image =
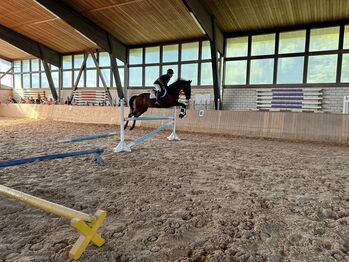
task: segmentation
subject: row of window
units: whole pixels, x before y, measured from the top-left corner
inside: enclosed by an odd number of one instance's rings
[[[307,30],[301,30],[289,32],[284,32],[246,37],[227,38],[226,47],[225,78],[224,83],[225,85],[292,84],[300,84],[305,83],[309,84],[334,83],[338,80],[343,83],[349,83],[349,26],[344,26],[343,35],[341,38],[341,26],[332,27]]]
[[[226,39],[224,85],[293,84],[309,83],[309,84],[342,82],[349,83],[349,26],[337,26],[331,27],[251,36],[230,38]],[[210,45],[209,41],[199,41],[195,42],[129,49],[128,83],[130,87],[150,87],[157,77],[171,68],[176,72],[172,81],[179,77],[192,80],[193,85],[212,85],[212,73]],[[14,81],[15,87],[33,88],[48,87],[46,76],[42,65],[38,59],[14,61]],[[84,58],[83,54],[63,56],[62,73],[62,88],[69,88],[73,86]],[[103,87],[101,79],[98,75],[93,58],[89,54],[86,65],[79,83],[78,87]],[[104,52],[97,52],[96,57],[107,85],[114,86],[109,55]],[[121,61],[117,60],[121,79],[124,83],[125,66]],[[54,82],[58,87],[58,68],[51,66]],[[0,63],[0,71],[5,71],[3,70]]]
[[[170,83],[179,78],[188,79],[192,80],[192,85],[212,85],[212,73],[210,45],[209,41],[200,41],[196,42],[186,43],[149,47],[129,49],[129,87],[147,87],[152,86],[154,81],[162,74],[165,74],[168,68],[174,69],[175,74]]]
[[[19,60],[14,62],[14,88],[48,88],[49,86],[45,71],[42,63],[40,63],[39,59],[30,59],[26,60]],[[63,56],[62,71],[62,88],[71,88],[77,79],[82,64],[84,59],[84,54],[79,54],[75,55]],[[86,61],[86,67],[83,71],[79,80],[78,87],[89,87],[93,88],[98,87],[103,87],[102,79],[98,76],[95,63],[91,55],[89,54]],[[115,86],[115,82],[113,79],[110,63],[110,59],[108,53],[100,52],[96,54],[98,63],[101,69],[102,74],[107,86]],[[59,85],[59,69],[52,65],[50,65],[53,82],[57,88]],[[123,64],[119,59],[116,64],[120,65],[119,71],[122,84],[124,80],[124,73]]]

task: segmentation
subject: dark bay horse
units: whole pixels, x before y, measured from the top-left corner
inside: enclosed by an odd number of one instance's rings
[[[150,99],[150,93],[144,93],[137,95],[131,97],[129,102],[130,110],[128,117],[139,117],[150,108],[169,108],[175,106],[181,106],[181,111],[178,117],[183,118],[186,114],[186,104],[178,102],[180,92],[183,91],[187,100],[191,99],[191,81],[189,81],[178,79],[177,81],[168,86],[166,95],[159,101],[161,103],[158,105],[155,104],[156,100],[154,99]],[[135,126],[136,120],[133,123],[130,129],[131,131]],[[127,120],[125,124],[125,130],[129,121]]]

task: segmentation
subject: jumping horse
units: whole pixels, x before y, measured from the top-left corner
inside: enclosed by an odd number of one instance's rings
[[[156,100],[150,98],[150,93],[144,93],[137,95],[131,97],[129,101],[130,111],[128,117],[139,117],[150,108],[169,108],[175,106],[181,106],[181,111],[178,118],[183,118],[186,114],[186,104],[178,102],[180,93],[184,92],[186,98],[188,101],[191,97],[191,81],[179,79],[177,81],[168,86],[166,95],[161,98],[158,105],[155,104]],[[131,131],[135,127],[136,121],[134,121],[130,129]],[[125,124],[125,130],[129,121],[127,120]]]

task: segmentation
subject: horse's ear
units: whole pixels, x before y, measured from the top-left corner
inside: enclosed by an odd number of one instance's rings
[[[188,81],[191,83],[192,81],[193,80]]]

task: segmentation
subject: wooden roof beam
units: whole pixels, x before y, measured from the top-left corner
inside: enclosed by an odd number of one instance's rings
[[[116,38],[107,31],[102,28],[91,20],[87,18],[80,13],[73,9],[62,1],[50,0],[34,0],[41,6],[56,16],[63,20],[75,29],[79,33],[83,35],[90,40],[106,51],[110,53],[114,53],[119,60],[126,62],[126,46],[122,43]]]
[[[224,36],[221,30],[216,23],[215,20],[214,16],[210,15],[208,11],[205,8],[200,2],[199,0],[183,0],[184,3],[188,9],[193,18],[204,33],[207,35],[211,42],[215,43],[219,52],[224,55]]]
[[[10,29],[0,24],[0,38],[12,45],[26,52],[57,67],[60,67],[60,54],[48,47],[29,38]]]

